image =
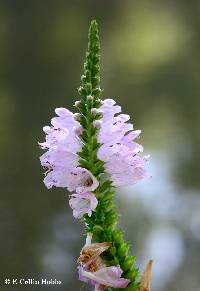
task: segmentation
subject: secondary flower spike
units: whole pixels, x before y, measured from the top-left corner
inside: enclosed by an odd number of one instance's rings
[[[116,187],[132,185],[150,176],[146,171],[145,166],[149,159],[148,155],[142,156],[143,148],[136,140],[142,131],[133,129],[133,124],[129,122],[131,116],[121,113],[121,107],[112,99],[100,99],[101,93],[99,71],[100,71],[99,38],[96,20],[92,21],[89,29],[88,46],[84,68],[84,72],[81,78],[81,85],[78,90],[80,97],[74,104],[77,112],[73,113],[65,108],[59,108],[55,110],[57,116],[51,119],[51,125],[43,127],[46,137],[45,142],[38,144],[46,152],[40,157],[41,165],[46,169],[44,181],[46,188],[61,187],[70,192],[69,199],[69,204],[73,211],[73,216],[78,219],[82,219],[85,224],[86,244],[82,249],[78,261],[79,280],[89,283],[94,286],[95,291],[123,289],[129,291],[136,291],[143,290],[147,284],[150,290],[149,280],[143,278],[141,284],[139,280],[139,271],[135,264],[136,258],[129,253],[129,245],[123,240],[123,232],[118,226],[118,214],[113,198]]]

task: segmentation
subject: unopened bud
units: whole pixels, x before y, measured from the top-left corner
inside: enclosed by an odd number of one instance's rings
[[[102,128],[101,127],[101,123],[103,123],[99,120],[96,120],[93,122],[93,126],[98,129]]]
[[[128,271],[133,265],[134,261],[134,257],[130,256],[126,256],[126,257],[123,263],[122,264],[123,269],[124,271]]]
[[[118,249],[118,255],[121,257],[125,257],[127,255],[129,247],[128,244],[123,242],[124,243],[121,243]]]
[[[78,108],[79,106],[80,108],[81,102],[80,100],[79,100],[75,102],[74,106]]]
[[[76,121],[80,121],[81,119],[81,114],[80,113],[76,113],[74,114],[74,118]]]
[[[95,96],[99,96],[102,91],[100,87],[93,89],[93,91],[92,91]]]
[[[88,101],[93,101],[94,98],[92,97],[94,96],[88,95],[87,98]]]
[[[121,243],[122,239],[122,235],[123,237],[122,232],[123,231],[117,230],[116,229],[113,235],[114,239],[114,241],[117,243]]]
[[[97,98],[96,101],[97,104],[103,105],[103,101],[99,98]]]
[[[93,108],[92,107],[91,112],[94,116],[98,114],[99,112],[97,108]]]
[[[82,134],[83,130],[82,126],[76,126],[72,129],[74,129],[75,134],[79,136],[80,135]]]

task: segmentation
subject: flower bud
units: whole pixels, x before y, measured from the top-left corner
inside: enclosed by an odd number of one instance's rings
[[[92,97],[94,96],[88,95],[87,97],[87,101],[93,101],[94,98]]]
[[[129,270],[125,271],[124,278],[129,279],[132,281],[134,281],[137,276],[139,272],[139,270],[134,268],[134,266],[131,266]]]
[[[93,108],[92,107],[91,112],[94,116],[98,114],[99,112],[97,108]]]
[[[74,118],[76,121],[80,121],[81,119],[81,114],[80,113],[76,113],[74,114]]]
[[[122,264],[122,267],[124,271],[128,271],[132,266],[134,262],[134,257],[130,256],[127,256]]]
[[[127,255],[129,247],[127,243],[121,243],[118,249],[118,253],[119,257],[123,257]]]
[[[113,247],[111,247],[109,253],[110,251],[110,254],[114,256],[116,253],[116,249],[113,245]]]
[[[80,107],[81,103],[81,101],[79,100],[75,102],[74,106],[78,108]]]
[[[94,96],[98,97],[102,91],[100,87],[93,89],[92,92],[94,95]]]
[[[103,232],[103,228],[101,226],[95,225],[93,228],[93,232],[94,238],[98,239],[99,237],[100,236],[101,236]]]
[[[99,98],[95,101],[101,104],[102,105],[103,105],[103,101]]]
[[[74,129],[75,134],[78,135],[78,136],[82,134],[83,130],[82,126],[75,126]]]
[[[78,88],[78,91],[81,96],[86,96],[87,94],[87,92],[85,88],[81,86],[81,87]]]
[[[116,230],[113,235],[113,240],[114,238],[115,243],[120,243],[122,239],[122,231],[118,230]]]
[[[85,75],[82,75],[81,77],[81,81],[84,82],[86,82],[87,79]]]
[[[93,122],[93,126],[97,129],[100,129],[101,127],[102,122],[100,120],[96,120]]]

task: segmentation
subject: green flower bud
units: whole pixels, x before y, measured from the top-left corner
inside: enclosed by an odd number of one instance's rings
[[[133,256],[126,256],[125,260],[124,261],[121,265],[122,269],[125,271],[127,271],[132,267],[135,260]]]
[[[99,84],[100,80],[101,79],[97,76],[95,77],[93,77],[92,80],[93,87],[95,87]]]
[[[116,230],[113,234],[113,241],[116,243],[120,243],[122,240],[122,231],[120,230]]]
[[[86,96],[87,94],[87,92],[82,86],[78,88],[78,91],[81,96]]]
[[[88,102],[92,102],[94,98],[92,97],[94,96],[89,95],[88,94],[87,99]]]
[[[118,254],[120,258],[121,256],[121,258],[126,256],[128,252],[129,248],[128,244],[124,242],[123,242],[119,245],[118,250]]]
[[[92,94],[96,97],[99,97],[102,91],[100,88],[96,88],[92,90]]]
[[[74,117],[76,121],[80,121],[81,119],[81,114],[80,113],[76,113],[75,112]]]
[[[125,290],[128,291],[138,291],[139,289],[139,284],[137,282],[133,282],[129,284],[128,287],[127,286]]]
[[[110,262],[110,266],[114,266],[119,265],[119,261],[117,257],[113,257],[115,258],[111,261]]]
[[[100,187],[99,189],[101,193],[102,193],[106,191],[108,191],[108,188],[110,190],[110,187],[112,183],[111,181],[105,181]],[[107,193],[112,193],[110,191],[108,192]],[[105,196],[106,194],[106,193],[103,195]]]
[[[101,226],[97,225],[96,224],[93,228],[93,235],[98,237],[99,236],[100,236],[103,231],[103,228]]]
[[[90,80],[91,75],[90,71],[86,68],[85,75],[86,75],[86,79],[89,80]]]
[[[81,101],[79,100],[75,102],[74,106],[78,108],[80,107],[81,103]]]
[[[111,192],[109,191],[105,193],[102,198],[102,202],[109,200],[111,200],[113,196],[113,192]],[[103,186],[103,185],[102,184],[102,186]]]
[[[93,62],[96,66],[98,64],[100,60],[100,56],[99,55],[95,55],[93,59]]]
[[[123,277],[132,281],[135,279],[134,269],[132,267],[131,269],[124,273],[123,276]],[[122,265],[121,265],[122,267],[124,266]]]
[[[114,246],[109,249],[109,253],[114,256],[116,253],[116,248]]]
[[[82,75],[81,78],[82,83],[86,83],[87,79],[85,75]]]

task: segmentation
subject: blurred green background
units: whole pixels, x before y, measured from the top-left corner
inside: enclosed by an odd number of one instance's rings
[[[62,189],[55,189],[48,191],[42,183],[43,173],[39,163],[40,151],[36,142],[43,141],[42,125],[47,125],[54,114],[54,108],[63,106],[72,110],[74,102],[78,99],[77,89],[79,85],[87,43],[87,33],[90,20],[94,18],[98,21],[101,41],[101,86],[104,90],[103,98],[114,98],[122,105],[124,112],[130,114],[136,128],[143,131],[141,142],[145,148],[145,153],[151,153],[151,162],[148,167],[154,177],[150,180],[142,182],[137,186],[120,189],[116,196],[116,201],[120,208],[120,223],[124,229],[126,239],[131,242],[132,250],[137,257],[137,264],[143,270],[148,258],[154,258],[153,291],[200,291],[200,180],[199,176],[200,164],[200,21],[200,2],[180,0],[157,1],[99,0],[50,1],[42,0],[0,0],[0,147],[0,191],[1,195],[0,212],[0,266],[1,284],[5,278],[55,278],[62,281],[62,286],[27,286],[23,290],[91,290],[90,287],[77,280],[76,259],[84,242],[84,232],[83,225],[72,217],[72,212],[68,205],[68,194]],[[22,290],[18,287],[11,286],[9,290]],[[1,290],[7,290],[4,285]]]

